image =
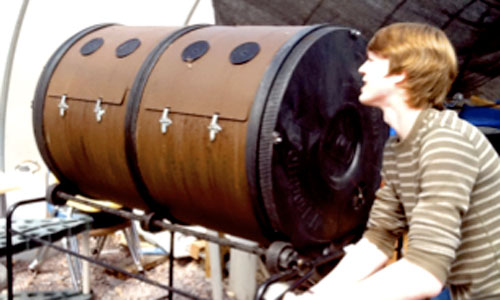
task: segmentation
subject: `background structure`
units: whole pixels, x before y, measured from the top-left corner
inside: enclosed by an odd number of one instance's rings
[[[387,0],[364,0],[360,1],[334,0],[212,0],[215,12],[215,19],[217,24],[233,25],[263,24],[286,25],[301,25],[323,23],[331,23],[341,26],[351,27],[360,31],[365,37],[370,38],[378,28],[394,22],[405,21],[426,22],[441,28],[445,31],[456,48],[459,59],[460,69],[460,74],[449,95],[461,92],[467,97],[474,95],[480,96],[490,99],[500,99],[500,39],[498,35],[500,28],[500,0],[447,0],[431,1]]]
[[[115,23],[130,26],[184,26],[187,20],[189,24],[208,23],[215,23],[211,0],[109,0],[105,1],[95,0],[62,0],[40,1],[29,1],[21,28],[15,53],[6,104],[6,114],[0,116],[5,125],[5,140],[0,140],[0,147],[4,147],[5,171],[5,175],[0,180],[13,177],[18,166],[26,161],[32,161],[42,166],[40,171],[25,177],[22,188],[6,194],[7,206],[19,200],[44,195],[47,170],[38,152],[33,133],[32,122],[32,101],[39,76],[50,57],[63,42],[76,33],[92,25],[104,23]],[[0,1],[0,83],[3,79],[9,47],[18,15],[23,1],[15,0],[13,1]],[[19,215],[25,217],[33,217],[45,214],[45,209],[37,209],[23,210]],[[198,1],[197,7],[190,17],[190,13]]]

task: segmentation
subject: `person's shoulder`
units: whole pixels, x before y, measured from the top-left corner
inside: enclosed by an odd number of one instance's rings
[[[444,127],[450,127],[459,119],[458,115],[455,111],[447,109],[442,110],[438,110],[433,108],[430,108],[425,111],[426,115],[425,121],[424,123],[428,125],[429,128]]]
[[[426,117],[422,125],[422,131],[427,135],[431,133],[436,133],[436,131],[443,132],[453,132],[457,134],[463,134],[467,131],[465,130],[472,125],[461,119],[456,111],[447,109],[443,110],[432,109],[428,109]]]
[[[457,112],[452,110],[441,110],[431,109],[422,127],[421,142],[421,146],[438,143],[442,145],[444,143],[456,145],[457,143],[462,145],[470,151],[473,149],[472,144],[473,144],[474,136],[477,136],[477,129],[472,125],[459,117]]]

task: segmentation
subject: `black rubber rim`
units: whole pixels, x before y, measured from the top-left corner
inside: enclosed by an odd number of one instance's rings
[[[270,91],[263,113],[261,126],[259,136],[258,168],[260,189],[263,205],[274,229],[279,232],[286,233],[287,238],[299,239],[306,238],[317,238],[312,236],[303,236],[287,227],[292,225],[282,220],[281,211],[285,208],[279,207],[274,198],[274,170],[273,166],[274,148],[274,133],[281,108],[284,95],[288,88],[288,84],[302,58],[317,41],[327,35],[337,32],[341,33],[342,36],[351,29],[333,26],[327,26],[310,33],[307,39],[302,40],[292,51],[276,77]],[[354,145],[351,145],[355,151],[352,161],[351,167],[345,170],[357,176],[359,172],[354,166],[359,165],[359,155],[362,141],[358,140]],[[335,176],[331,185],[343,185],[347,186],[358,179],[349,180],[348,176],[340,176]],[[310,216],[320,217],[320,212],[315,212]],[[297,230],[302,230],[302,227],[297,227]],[[309,207],[314,211],[316,207]],[[318,239],[315,243],[322,243]],[[349,184],[344,184],[347,180]]]
[[[291,51],[274,80],[264,108],[259,135],[257,168],[261,200],[274,230],[282,234],[285,240],[290,240],[294,246],[303,250],[321,246],[333,241],[339,244],[345,242],[354,226],[365,226],[364,218],[372,199],[372,186],[377,180],[380,169],[375,169],[382,149],[382,133],[378,124],[383,122],[381,118],[373,119],[374,115],[381,116],[367,107],[361,105],[358,100],[360,79],[357,69],[364,59],[365,40],[359,38],[348,28],[329,26],[312,32]],[[322,149],[326,152],[336,149],[345,161],[337,166],[337,160],[331,159],[329,167],[320,158]],[[352,197],[361,193],[366,204],[356,210],[352,206]],[[335,145],[338,136],[344,137],[346,141]],[[317,72],[322,80],[317,80],[310,72]],[[319,101],[309,102],[310,97]],[[346,123],[353,127],[347,129]]]
[[[159,43],[148,56],[139,70],[132,86],[127,100],[127,104],[125,120],[125,147],[127,162],[129,170],[140,196],[150,210],[159,213],[173,222],[182,223],[167,212],[166,208],[157,204],[154,200],[145,183],[138,164],[136,138],[137,120],[140,106],[145,86],[151,74],[159,59],[166,49],[179,38],[192,31],[208,26],[210,25],[193,25],[181,29],[170,35]]]
[[[59,63],[63,57],[72,46],[81,39],[90,33],[116,24],[97,24],[81,31],[74,35],[63,43],[50,58],[43,70],[39,79],[35,93],[33,108],[33,119],[34,133],[37,146],[42,157],[50,170],[65,187],[75,187],[60,171],[55,162],[49,150],[45,137],[43,114],[44,112],[46,93],[53,74]]]
[[[295,47],[308,35],[316,31],[329,25],[323,24],[321,25],[309,26],[297,33],[278,50],[262,80],[251,108],[247,133],[246,146],[246,172],[253,209],[258,222],[263,230],[264,236],[271,240],[279,233],[279,227],[273,220],[273,216],[269,216],[268,211],[263,200],[259,166],[261,157],[266,153],[262,153],[260,149],[260,139],[262,127],[264,122],[269,122],[269,120],[263,118],[266,110],[269,96],[275,83],[276,78],[287,58]]]
[[[262,125],[260,131],[259,158],[258,162],[260,186],[263,204],[274,228],[280,232],[285,232],[282,227],[280,219],[277,213],[277,208],[273,200],[272,165],[273,146],[272,135],[275,128],[282,101],[283,96],[286,90],[288,82],[292,76],[295,65],[299,62],[302,55],[316,40],[310,38],[299,44],[292,50],[298,51],[283,64],[283,68],[277,76],[270,91],[262,117]],[[330,26],[328,27],[322,27],[315,31],[328,32],[337,29]],[[287,69],[284,69],[285,65]]]

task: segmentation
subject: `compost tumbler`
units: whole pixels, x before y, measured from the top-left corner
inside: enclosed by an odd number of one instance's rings
[[[51,57],[41,75],[34,100],[33,119],[36,142],[46,164],[68,191],[96,199],[110,200],[131,208],[153,211],[177,223],[196,224],[267,244],[275,240],[286,240],[300,248],[333,242],[341,244],[358,235],[364,228],[368,212],[380,182],[381,155],[387,132],[379,110],[361,105],[358,100],[361,82],[357,69],[365,59],[366,41],[356,30],[328,25],[304,26],[232,26],[138,27],[104,24],[87,28],[69,39]]]

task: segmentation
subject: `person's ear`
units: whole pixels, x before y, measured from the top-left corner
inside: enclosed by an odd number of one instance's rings
[[[391,77],[396,85],[401,84],[405,82],[407,78],[407,73],[404,71],[398,74],[392,74]]]

